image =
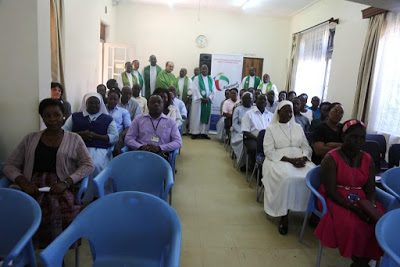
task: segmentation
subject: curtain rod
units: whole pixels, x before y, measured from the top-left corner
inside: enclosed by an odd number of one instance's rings
[[[321,25],[327,22],[331,23],[332,22],[337,23],[335,24],[339,24],[339,19],[334,19],[333,17],[331,18],[316,25],[315,25],[303,30],[292,34],[293,35],[304,32],[305,31],[309,30],[313,28]]]

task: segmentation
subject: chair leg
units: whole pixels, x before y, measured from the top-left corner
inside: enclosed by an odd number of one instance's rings
[[[258,171],[258,164],[255,164],[255,165],[252,172],[249,183],[249,187],[251,188],[252,187],[252,183],[255,172],[256,171]]]
[[[246,156],[246,175],[245,179],[246,177],[246,182],[248,182],[248,162],[249,158],[247,153]]]
[[[322,252],[322,245],[320,241],[319,243],[319,249],[317,257],[317,267],[320,267]]]
[[[237,165],[237,169],[239,172],[240,166],[240,164],[244,155],[244,151],[243,149],[239,157]]]
[[[172,187],[169,192],[169,203],[171,207],[172,205]]]
[[[78,267],[79,267],[79,245],[75,250],[75,266]]]
[[[302,227],[299,239],[299,242],[302,243],[304,233],[306,225],[307,225],[307,219],[308,221],[309,214],[306,213],[304,218]]]

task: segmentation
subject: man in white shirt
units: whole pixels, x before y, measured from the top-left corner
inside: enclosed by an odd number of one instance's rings
[[[266,108],[269,112],[274,113],[279,103],[276,99],[274,91],[271,90],[267,92],[267,103]]]
[[[191,139],[199,139],[197,138],[210,139],[208,133],[210,125],[211,106],[216,90],[214,82],[210,75],[208,75],[208,68],[205,64],[201,66],[201,75],[195,77],[193,81],[192,92],[193,92],[191,109],[190,122],[190,131],[192,135]]]
[[[138,103],[142,114],[147,114],[148,112],[147,101],[148,100],[140,95],[141,89],[140,85],[141,84],[137,83],[133,86],[132,91],[132,98]]]
[[[125,65],[125,72],[122,72],[120,76],[118,77],[117,81],[119,86],[123,87],[125,86],[129,86],[131,89],[136,82],[137,84],[137,80],[136,76],[133,75],[132,70],[132,63],[130,62],[126,62]]]
[[[156,88],[155,87],[156,80],[158,73],[162,71],[161,67],[160,67],[155,63],[157,63],[157,59],[155,55],[151,55],[149,58],[150,65],[146,66],[143,70],[143,75],[144,85],[142,88],[145,94],[145,98],[148,99],[153,93]]]
[[[244,146],[246,146],[249,159],[249,169],[252,169],[254,167],[256,154],[257,141],[257,137],[260,131],[266,129],[269,125],[272,119],[273,114],[266,109],[267,99],[265,95],[259,95],[256,101],[256,107],[246,113],[243,117],[241,123],[241,128],[245,137],[244,142]]]
[[[170,86],[168,90],[169,90],[169,92],[173,94],[174,99],[173,100],[173,104],[179,111],[181,115],[183,120],[186,120],[187,118],[187,110],[184,102],[177,97],[177,89],[174,87],[176,86]]]
[[[139,71],[139,68],[140,64],[138,60],[133,60],[132,63],[133,68],[132,69],[132,74],[135,75],[137,79],[137,83],[141,84],[140,85],[140,88],[143,88],[143,84],[144,84],[142,75]]]
[[[186,103],[187,99],[188,92],[191,90],[192,86],[192,81],[191,79],[187,77],[187,70],[186,68],[182,68],[180,71],[179,75],[177,78],[178,82],[177,93],[177,97]]]
[[[260,77],[256,76],[256,71],[255,67],[250,67],[249,70],[249,76],[244,77],[241,84],[242,88],[240,89],[246,89],[253,88],[257,89],[261,81]]]

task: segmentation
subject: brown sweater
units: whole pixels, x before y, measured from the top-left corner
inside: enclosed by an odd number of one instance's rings
[[[57,153],[56,164],[56,172],[59,179],[64,180],[70,176],[74,183],[78,182],[91,173],[94,169],[94,163],[81,137],[75,133],[64,131],[64,136]],[[27,180],[31,180],[32,176],[35,157],[35,151],[41,137],[43,131],[31,133],[25,136],[3,165],[3,172],[10,180],[14,181],[19,175],[23,175]]]

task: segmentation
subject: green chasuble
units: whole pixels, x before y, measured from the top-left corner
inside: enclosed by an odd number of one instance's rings
[[[257,89],[261,81],[260,77],[256,76],[255,77],[254,86],[253,88]],[[249,89],[250,76],[247,76],[245,80],[244,89]]]
[[[173,86],[177,87],[177,81],[175,77],[172,73],[167,73],[166,70],[162,70],[157,76],[155,88],[163,88],[167,89],[171,86]]]
[[[266,91],[264,92],[262,92],[262,94],[266,94],[268,91],[272,90],[272,86],[273,84],[271,81],[267,83]],[[257,89],[258,89],[262,90],[264,86],[265,83],[260,83],[260,84]]]
[[[150,82],[150,65],[149,65],[144,68],[144,75],[145,93],[145,98],[148,99],[149,99],[151,93]],[[160,68],[157,64],[156,67],[157,76],[162,70],[161,67]]]
[[[182,99],[185,103],[187,96],[188,83],[189,78],[186,76],[185,75],[184,80],[183,89],[181,93],[180,90],[179,85],[178,83],[180,78],[179,76],[177,77],[176,78],[177,87],[176,85],[177,93],[178,96],[182,95]]]
[[[211,112],[211,102],[207,102],[209,103],[201,103],[201,107],[200,122],[204,124],[208,124],[210,118]],[[202,76],[202,74],[199,74],[198,77],[199,87],[202,98],[208,98],[206,89]],[[209,91],[212,92],[213,80],[208,74],[207,79],[208,77],[208,83]]]
[[[136,84],[137,83],[137,79],[136,76],[131,73],[128,73],[125,72],[121,73],[121,74],[123,85],[123,86],[127,86],[131,87],[129,80],[127,75],[132,75],[132,85]]]

